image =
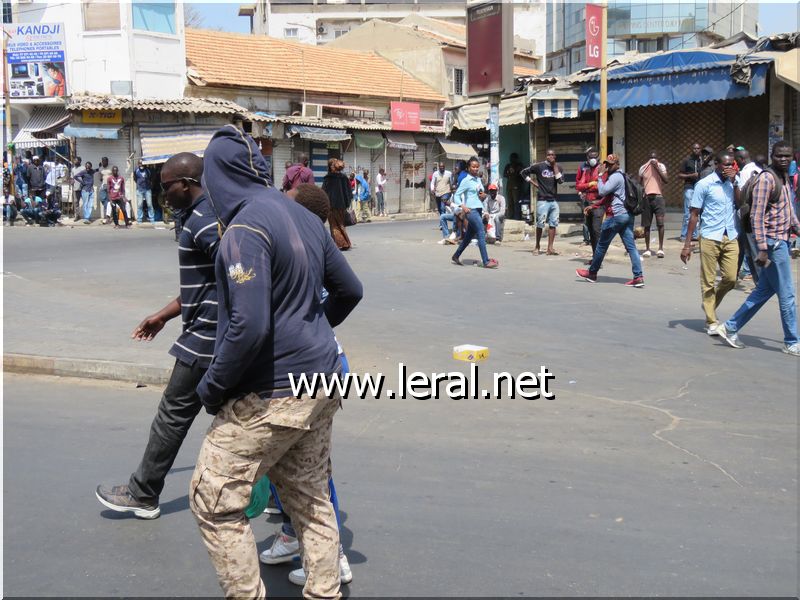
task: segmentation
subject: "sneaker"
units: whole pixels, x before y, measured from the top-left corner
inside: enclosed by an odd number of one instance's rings
[[[625,283],[625,286],[629,287],[642,288],[644,287],[644,281],[643,277],[639,276],[641,277],[636,277],[633,279]]]
[[[456,240],[456,236],[457,237],[455,232],[451,232],[448,239],[452,242],[453,242]]]
[[[157,503],[153,505],[144,503],[139,501],[133,497],[127,485],[114,486],[109,488],[99,485],[96,490],[96,498],[106,507],[114,511],[124,513],[129,512],[142,519],[157,519],[160,515],[160,509]]]
[[[800,356],[800,344],[794,344],[790,345],[784,345],[781,352],[794,356]]]
[[[266,508],[263,510],[264,514],[277,515],[282,513],[281,509],[277,507],[277,503],[275,501],[275,496],[271,494],[270,495]]]
[[[445,245],[447,244],[447,240],[445,237],[437,242],[437,244],[441,245]]]
[[[278,564],[291,561],[300,556],[299,547],[299,540],[295,537],[288,536],[281,531],[279,531],[274,540],[271,548],[260,553],[259,558],[260,562],[267,564]]]
[[[352,571],[351,571],[348,560],[344,554],[340,554],[339,560],[340,574],[340,584],[349,584],[353,579]],[[306,582],[306,577],[303,568],[299,568],[290,572],[288,578],[291,583],[300,586],[304,586]]]
[[[718,321],[707,326],[704,330],[709,336],[717,336],[720,334],[717,330],[720,324],[719,325]]]
[[[593,273],[586,269],[577,269],[575,274],[579,277],[589,282],[593,283],[597,281],[597,273]]]
[[[659,258],[663,259],[665,256],[665,254],[663,250],[661,249],[657,251],[657,258]]]
[[[739,341],[737,332],[732,332],[728,330],[725,324],[720,324],[716,329],[716,333],[727,343],[732,347],[737,349],[741,349],[746,346]]]
[[[646,250],[645,252],[641,254],[641,257],[645,258],[649,258],[652,256],[652,252],[650,250]]]

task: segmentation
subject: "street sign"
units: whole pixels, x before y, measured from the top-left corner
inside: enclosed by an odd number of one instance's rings
[[[599,68],[602,66],[601,57],[602,17],[602,7],[594,4],[587,4],[585,21],[586,25],[586,66]]]
[[[514,53],[513,40],[513,11],[514,7],[513,3],[490,2],[467,6],[467,95],[471,97],[492,94],[500,94],[513,91],[514,87],[513,72]]]

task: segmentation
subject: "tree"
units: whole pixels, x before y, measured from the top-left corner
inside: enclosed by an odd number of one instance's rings
[[[196,8],[187,2],[188,3],[184,3],[184,23],[185,27],[196,28],[202,28],[204,24],[204,18]]]

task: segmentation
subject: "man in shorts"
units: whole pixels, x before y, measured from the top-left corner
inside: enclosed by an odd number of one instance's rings
[[[663,250],[664,234],[665,202],[663,195],[663,185],[668,181],[667,170],[666,166],[658,160],[658,156],[656,150],[651,150],[649,160],[640,167],[639,174],[644,189],[645,199],[642,215],[642,225],[644,229],[644,234],[646,249],[642,256],[647,259],[652,256],[650,245],[650,234],[653,217],[655,216],[658,232],[659,246],[656,254],[658,258],[664,258],[665,254]]]

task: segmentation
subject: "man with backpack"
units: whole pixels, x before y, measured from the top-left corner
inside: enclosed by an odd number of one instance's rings
[[[588,269],[577,269],[576,274],[587,281],[593,283],[597,281],[597,274],[601,267],[607,250],[615,236],[619,235],[629,255],[632,267],[633,279],[625,283],[627,287],[644,288],[644,280],[640,257],[634,239],[634,217],[641,212],[639,206],[642,191],[620,170],[619,157],[614,154],[609,154],[603,164],[604,168],[599,171],[598,192],[600,199],[585,208],[585,214],[605,204],[606,210],[606,218],[602,224],[600,236],[592,261]]]
[[[718,335],[719,324],[715,312],[725,295],[736,286],[739,248],[734,197],[734,158],[729,152],[723,151],[716,158],[716,170],[696,183],[690,206],[690,217],[684,247],[681,252],[681,260],[688,264],[693,251],[692,236],[700,220],[701,286],[702,304],[706,319],[706,333],[711,336]],[[715,285],[717,267],[722,275],[719,283]]]
[[[758,174],[750,193],[745,195],[745,200],[752,200],[750,218],[758,252],[755,262],[763,269],[757,285],[742,305],[729,320],[717,328],[719,336],[735,349],[745,347],[738,339],[738,332],[773,295],[777,293],[784,336],[783,352],[793,356],[800,356],[800,341],[798,337],[796,299],[789,248],[790,232],[800,233],[800,222],[793,206],[793,196],[788,170],[792,157],[792,147],[787,141],[780,141],[773,146],[771,166]]]

